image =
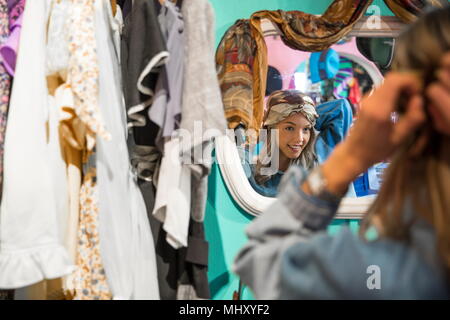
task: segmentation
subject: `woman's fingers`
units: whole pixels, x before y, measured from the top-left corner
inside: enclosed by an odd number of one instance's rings
[[[443,134],[450,135],[450,52],[442,56],[440,69],[436,73],[437,79],[438,80],[428,86],[425,93],[430,102],[429,109],[433,122],[434,128]]]
[[[422,88],[422,83],[420,79],[415,72],[410,72],[401,73],[397,72],[392,72],[387,75],[385,80],[383,84],[380,88],[382,91],[382,97],[385,102],[385,106],[388,108],[381,108],[385,110],[387,115],[394,111],[397,106],[396,104],[401,94],[407,94],[411,95],[419,93]]]
[[[392,138],[392,142],[394,145],[398,145],[402,143],[406,137],[407,137],[413,132],[421,125],[425,122],[426,118],[423,106],[423,98],[419,95],[415,94],[409,101],[406,107],[406,111],[395,126],[393,132]]]
[[[450,51],[449,53],[445,54],[441,60],[441,66],[437,73],[437,76],[441,84],[445,86],[450,92]]]
[[[450,72],[450,52],[447,53],[442,57],[441,62],[441,66],[445,69],[449,70]]]
[[[448,122],[449,121],[444,118],[446,117],[441,114],[439,107],[438,109],[433,103],[431,103],[428,109],[430,113],[433,120],[433,127],[439,132],[443,134],[450,135],[450,128]]]

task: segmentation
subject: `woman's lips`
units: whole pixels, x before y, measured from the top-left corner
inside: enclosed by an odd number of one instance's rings
[[[302,145],[288,145],[289,148],[295,153],[296,153],[302,150]]]

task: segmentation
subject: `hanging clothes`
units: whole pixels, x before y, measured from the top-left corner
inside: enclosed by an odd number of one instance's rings
[[[74,9],[71,14],[70,35],[69,51],[70,51],[68,74],[68,82],[71,86],[74,93],[75,103],[76,108],[75,111],[77,115],[86,126],[87,149],[90,153],[95,145],[96,134],[105,139],[110,141],[111,137],[104,125],[97,101],[98,89],[98,59],[97,61],[95,38],[93,37],[94,23],[91,17],[93,13],[93,6],[94,0],[73,0]]]
[[[22,24],[23,15],[23,11],[25,6],[25,0],[16,0],[14,1],[8,1],[8,5],[9,23],[6,25],[9,25],[9,36],[7,40],[0,46],[0,55],[3,61],[4,66],[10,75],[14,77],[15,68],[16,64],[18,47],[19,43]]]
[[[186,40],[183,95],[182,100],[182,117],[180,129],[190,133],[191,139],[182,144],[184,153],[191,157],[184,157],[183,163],[189,165],[192,175],[192,200],[191,213],[195,221],[202,222],[204,218],[207,190],[207,180],[212,164],[213,138],[226,134],[226,122],[218,79],[216,74],[215,63],[215,46],[214,42],[215,18],[213,6],[206,0],[183,0],[182,12],[185,25]],[[198,134],[196,128],[201,122],[202,134]],[[198,18],[198,12],[203,12],[202,17]]]
[[[349,94],[349,82],[353,77],[353,64],[351,60],[345,57],[341,56],[340,57],[339,70],[337,74],[334,79],[334,87],[333,92],[334,96],[338,99],[344,98],[348,98]]]
[[[0,200],[1,198],[1,193],[3,178],[3,157],[4,137],[6,126],[7,116],[9,103],[11,84],[11,77],[6,68],[5,67],[4,59],[1,60],[0,67]],[[10,33],[9,24],[9,16],[8,9],[7,0],[0,0],[0,47],[6,42],[8,38]]]
[[[25,5],[25,0],[19,0],[13,1],[1,0],[0,5],[0,92],[0,198],[1,200],[3,177],[3,163],[4,141],[6,127],[12,77],[14,74],[19,41],[22,24],[23,12]]]
[[[354,107],[356,115],[359,112],[360,108],[360,103],[362,99],[362,93],[360,87],[359,82],[357,77],[354,77],[350,85],[349,96],[348,98]]]
[[[176,134],[175,130],[179,129],[181,118],[181,109],[183,86],[183,75],[185,50],[184,39],[184,26],[183,17],[175,4],[169,1],[165,1],[158,16],[163,36],[166,40],[167,47],[171,58],[161,68],[161,72],[158,79],[152,104],[149,110],[149,118],[160,127],[155,143],[164,154],[159,170],[158,176],[157,189],[153,214],[157,219],[163,223],[163,228],[166,232],[166,241],[176,249],[187,246],[188,229],[189,225],[191,189],[191,178],[189,169],[181,164],[180,151],[180,138]],[[173,201],[174,197],[178,201]]]
[[[5,142],[4,165],[4,189],[0,212],[1,219],[0,230],[0,288],[18,288],[36,283],[44,279],[55,279],[69,274],[75,269],[63,245],[63,238],[59,223],[64,218],[60,211],[64,203],[64,188],[60,189],[65,173],[62,167],[52,162],[61,155],[55,143],[55,132],[49,124],[49,107],[45,67],[45,50],[47,21],[49,10],[49,1],[27,1],[25,6],[21,36],[16,68],[14,86],[12,90]]]
[[[184,80],[182,103],[182,118],[180,128],[186,132],[190,133],[191,140],[182,143],[183,153],[191,156],[183,158],[183,165],[188,166],[191,172],[191,215],[188,236],[188,246],[185,252],[180,254],[184,261],[184,267],[180,268],[181,274],[177,294],[177,299],[210,298],[210,294],[207,277],[208,253],[208,244],[205,239],[203,223],[206,208],[207,180],[212,164],[212,151],[214,138],[225,134],[226,124],[219,84],[216,73],[214,55],[215,51],[214,42],[214,11],[209,1],[205,0],[184,0],[182,8],[186,37]],[[201,123],[202,134],[198,134],[196,127]],[[199,18],[198,13],[202,11],[203,15]]]
[[[121,87],[122,83],[120,65],[120,27],[123,21],[119,11],[114,18],[109,1],[95,1],[95,26],[100,75],[99,80],[99,105],[106,125],[111,135],[111,140],[97,139],[96,160],[98,190],[99,200],[99,224],[100,250],[103,261],[107,279],[112,291],[114,299],[159,299],[159,295],[154,244],[144,201],[130,167],[130,160],[126,142],[127,138],[126,116]]]
[[[51,1],[48,24],[46,54],[46,67],[47,85],[49,93],[49,99],[54,103],[49,107],[59,123],[55,128],[59,134],[59,140],[62,158],[65,163],[66,180],[67,212],[62,230],[64,237],[64,245],[68,252],[71,261],[76,262],[77,236],[79,213],[79,195],[81,180],[82,151],[85,145],[84,127],[75,114],[74,97],[70,85],[66,84],[70,56],[68,39],[66,36],[69,32],[69,23],[65,22],[70,20],[70,11],[73,3],[69,0]],[[73,287],[71,274],[61,281],[59,290],[63,296],[71,294]],[[31,290],[37,295],[40,288],[42,298],[46,297],[49,289],[48,285],[44,283]],[[79,126],[70,127],[69,121],[72,117],[78,120]],[[73,130],[77,130],[77,135],[72,134]],[[74,143],[76,146],[75,150],[71,150]],[[79,137],[79,144],[74,141]],[[53,297],[58,296],[53,293]]]
[[[121,60],[123,84],[123,90],[127,115],[129,132],[128,137],[128,144],[131,165],[138,182],[140,190],[144,198],[147,212],[151,227],[156,249],[156,258],[159,290],[161,299],[176,299],[177,279],[176,263],[177,252],[166,241],[166,234],[162,227],[162,223],[152,215],[155,197],[154,178],[161,155],[155,145],[155,139],[160,128],[148,119],[148,107],[152,103],[152,98],[162,65],[166,62],[169,55],[157,18],[159,1],[140,1],[124,0],[122,6],[128,10],[122,31],[121,46]],[[136,86],[142,73],[143,76],[140,87]],[[144,91],[140,90],[144,87]]]
[[[76,264],[77,268],[75,272],[62,279],[60,291],[65,299],[108,299],[111,295],[106,282],[100,254],[99,255],[98,228],[97,185],[94,181],[95,164],[87,160],[94,155],[95,137],[103,125],[97,101],[99,72],[94,27],[94,0],[53,0],[48,24],[47,45],[47,81],[50,94],[54,96],[56,101],[53,107],[59,115],[59,140],[63,158],[65,162],[67,205],[63,223],[64,244],[71,258]],[[56,298],[56,292],[47,293]],[[101,137],[109,138],[107,133]],[[82,193],[83,189],[92,191]],[[91,83],[88,88],[83,85]],[[87,112],[90,117],[85,117]]]
[[[98,218],[99,214],[98,197],[98,189],[95,169],[91,168],[89,172],[85,175],[80,192],[80,226],[78,230],[78,251],[76,263],[78,267],[77,271],[74,276],[74,283],[75,291],[74,300],[110,300],[112,296],[106,277],[100,253],[99,233]]]
[[[207,179],[212,163],[212,146],[214,137],[225,134],[226,124],[219,85],[215,70],[214,51],[214,12],[209,2],[205,0],[184,0],[181,12],[184,23],[184,63],[180,135],[165,143],[164,150],[165,155],[160,166],[157,192],[153,212],[160,221],[164,221],[163,226],[151,219],[157,242],[158,270],[161,291],[166,299],[209,299],[210,295],[207,277],[208,253],[208,244],[205,240],[203,222],[206,203]],[[171,203],[174,197],[178,198],[176,204]],[[172,86],[168,94],[172,99]],[[151,115],[154,106],[149,107]],[[199,18],[199,11],[204,14]],[[182,159],[176,156],[182,154]],[[175,98],[178,91],[174,91]]]
[[[160,127],[155,143],[164,154],[159,170],[154,209],[152,214],[163,223],[162,227],[166,233],[166,241],[176,249],[187,246],[188,226],[189,228],[191,180],[189,169],[181,164],[180,153],[180,139],[172,135],[179,129],[181,118],[181,105],[182,99],[184,59],[185,53],[184,36],[184,25],[183,18],[178,7],[170,1],[165,1],[161,8],[158,18],[161,30],[165,39],[170,58],[163,66],[156,85],[154,98],[148,113],[151,120]]]
[[[74,109],[77,116],[84,125],[85,149],[82,155],[82,161],[84,165],[83,179],[79,192],[78,199],[72,199],[79,202],[79,217],[77,233],[77,240],[76,261],[77,269],[73,277],[74,294],[73,299],[111,299],[112,295],[106,281],[102,258],[100,254],[99,229],[98,187],[95,166],[96,152],[94,148],[98,137],[105,140],[111,140],[111,134],[107,132],[99,105],[99,82],[100,74],[98,44],[95,36],[96,30],[95,18],[96,14],[95,0],[72,0],[69,9],[70,14],[68,24],[68,38],[69,58],[67,71],[68,75],[67,82],[70,86],[74,95]]]
[[[156,84],[155,92],[151,106],[148,111],[149,119],[161,128],[155,140],[155,144],[162,152],[165,138],[170,138],[175,130],[179,129],[181,118],[181,101],[183,88],[184,60],[185,52],[184,35],[184,25],[183,18],[178,7],[170,1],[165,1],[158,16],[161,31],[165,40],[170,59],[161,67],[161,71]]]
[[[6,124],[10,90],[11,82],[10,76],[7,71],[2,60],[0,64],[0,200],[1,198],[1,193],[3,166],[3,151],[4,135]],[[0,47],[7,40],[10,33],[9,22],[9,13],[7,0],[0,0]],[[14,296],[14,291],[10,290],[0,290],[0,300],[12,300]]]
[[[161,71],[160,67],[165,63],[169,55],[159,25],[155,8],[153,1],[139,1],[125,0],[124,7],[128,1],[132,3],[131,10],[124,22],[121,45],[121,61],[123,80],[123,89],[128,119],[128,126],[132,132],[128,137],[128,142],[132,164],[135,172],[138,177],[147,181],[151,181],[161,154],[155,146],[155,139],[158,133],[159,127],[148,119],[148,108],[152,103],[154,93],[157,80]]]

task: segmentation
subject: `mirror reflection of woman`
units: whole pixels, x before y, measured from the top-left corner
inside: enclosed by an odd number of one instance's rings
[[[276,197],[277,189],[283,175],[290,165],[295,163],[309,170],[317,165],[317,157],[314,151],[314,145],[317,133],[314,129],[318,115],[312,99],[296,90],[279,90],[272,93],[267,100],[267,111],[263,127],[260,133],[260,144],[247,148],[240,148],[241,158],[244,158],[244,169],[251,185],[257,192],[265,196]],[[256,155],[252,152],[256,148]]]

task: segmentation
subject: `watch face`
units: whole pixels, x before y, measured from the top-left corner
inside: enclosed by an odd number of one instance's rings
[[[319,193],[322,190],[323,186],[323,180],[321,172],[319,168],[315,168],[310,174],[308,178],[308,181],[311,191],[315,194]]]

